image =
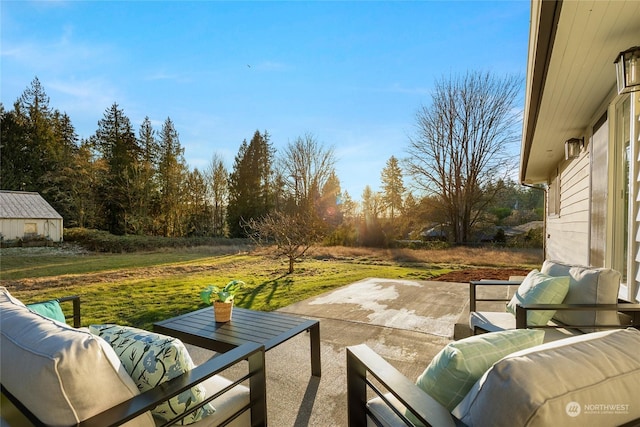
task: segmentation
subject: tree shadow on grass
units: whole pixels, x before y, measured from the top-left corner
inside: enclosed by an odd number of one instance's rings
[[[277,278],[263,282],[251,290],[251,292],[235,297],[235,304],[241,307],[250,309],[257,303],[261,303],[266,306],[270,306],[278,290],[282,290],[286,291],[290,290],[293,285],[293,279],[287,275],[283,275]],[[263,296],[263,300],[256,302],[258,296]]]

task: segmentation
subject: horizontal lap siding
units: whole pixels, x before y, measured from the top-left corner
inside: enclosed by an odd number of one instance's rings
[[[581,157],[568,163],[566,167],[560,174],[560,208],[559,215],[548,218],[547,229],[547,258],[571,264],[588,265],[589,261],[589,153],[583,153]]]

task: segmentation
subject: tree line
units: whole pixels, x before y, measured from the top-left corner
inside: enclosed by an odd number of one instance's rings
[[[375,192],[367,185],[358,204],[342,189],[335,168],[336,159],[333,149],[322,144],[310,133],[299,136],[278,152],[274,147],[268,132],[256,130],[250,139],[241,142],[231,170],[227,170],[220,156],[214,153],[206,170],[192,169],[186,163],[180,137],[171,118],[167,117],[158,130],[147,116],[136,130],[122,108],[116,102],[106,109],[93,135],[80,140],[69,116],[51,107],[49,99],[37,76],[8,111],[0,103],[1,190],[37,191],[63,216],[66,227],[80,227],[104,230],[120,235],[247,237],[254,235],[259,221],[268,218],[272,227],[277,218],[287,217],[287,224],[303,224],[308,235],[332,244],[384,246],[397,239],[419,236],[424,228],[435,223],[451,225],[442,208],[443,192],[423,192],[419,198],[405,187],[402,165],[420,183],[419,169],[422,165],[390,157],[380,174],[381,191]],[[541,206],[541,193],[522,188],[507,179],[487,180],[477,183],[479,192],[486,196],[481,207],[466,206],[475,219],[471,226],[508,221],[513,211],[528,212]]]

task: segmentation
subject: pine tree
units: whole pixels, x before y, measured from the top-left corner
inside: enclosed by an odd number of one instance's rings
[[[228,198],[228,173],[220,156],[214,155],[207,171],[207,178],[208,182],[207,189],[213,212],[211,217],[213,234],[216,236],[225,236],[225,215]]]
[[[51,170],[46,171],[40,179],[41,184],[40,189],[41,193],[64,219],[68,227],[78,223],[78,200],[74,195],[77,185],[77,175],[79,171],[75,170],[75,159],[78,149],[78,137],[68,115],[55,110],[52,116],[53,131],[55,144],[51,146]]]
[[[93,139],[106,164],[106,174],[101,178],[100,197],[104,202],[107,229],[114,234],[126,234],[129,230],[129,222],[135,220],[131,217],[132,201],[140,195],[137,191],[138,165],[140,150],[129,119],[115,102],[104,114],[104,118],[98,122],[98,128]]]
[[[158,166],[159,144],[156,137],[156,132],[153,128],[148,115],[143,121],[140,127],[138,135],[138,143],[141,150],[140,165],[139,169],[140,175],[140,182],[142,187],[141,196],[138,201],[138,209],[141,220],[141,231],[145,234],[155,234],[159,231],[156,221],[158,210],[159,193],[157,175]]]
[[[382,198],[385,206],[390,211],[390,218],[393,222],[396,212],[402,211],[403,196],[405,189],[402,177],[402,172],[397,159],[392,155],[387,162],[385,167],[381,173],[381,178],[383,190]]]
[[[17,153],[21,155],[19,168],[15,175],[21,175],[21,189],[29,191],[41,191],[42,178],[48,172],[55,170],[56,162],[56,143],[52,119],[53,114],[49,106],[49,98],[39,80],[36,76],[31,84],[23,93],[14,104],[14,114],[12,118],[17,126],[13,129],[17,133],[9,133],[7,141],[3,141],[3,145],[7,146],[10,156]]]
[[[275,152],[269,141],[269,136],[266,131],[263,135],[257,130],[249,144],[244,140],[235,159],[233,170],[229,177],[229,203],[227,213],[227,223],[230,235],[234,237],[242,237],[246,236],[242,223],[254,218],[261,218],[272,210],[274,205],[272,184],[273,174],[272,169],[273,159]]]
[[[26,133],[15,111],[5,111],[3,106],[0,103],[0,151],[1,155],[0,180],[0,188],[6,190],[24,190],[31,189],[31,177],[28,173],[29,168],[27,167],[30,162],[28,145],[26,141]]]
[[[186,179],[187,167],[184,158],[184,150],[180,143],[178,134],[171,119],[167,118],[162,127],[160,135],[160,150],[158,174],[159,178],[160,202],[160,217],[162,222],[161,227],[164,236],[179,236],[183,234],[184,211],[182,197],[182,188]]]

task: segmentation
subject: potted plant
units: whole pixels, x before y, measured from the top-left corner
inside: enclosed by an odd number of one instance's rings
[[[231,319],[234,297],[237,290],[245,283],[239,280],[232,280],[223,287],[221,288],[215,285],[210,285],[202,291],[201,290],[200,296],[203,302],[213,305],[216,322],[227,322]]]

